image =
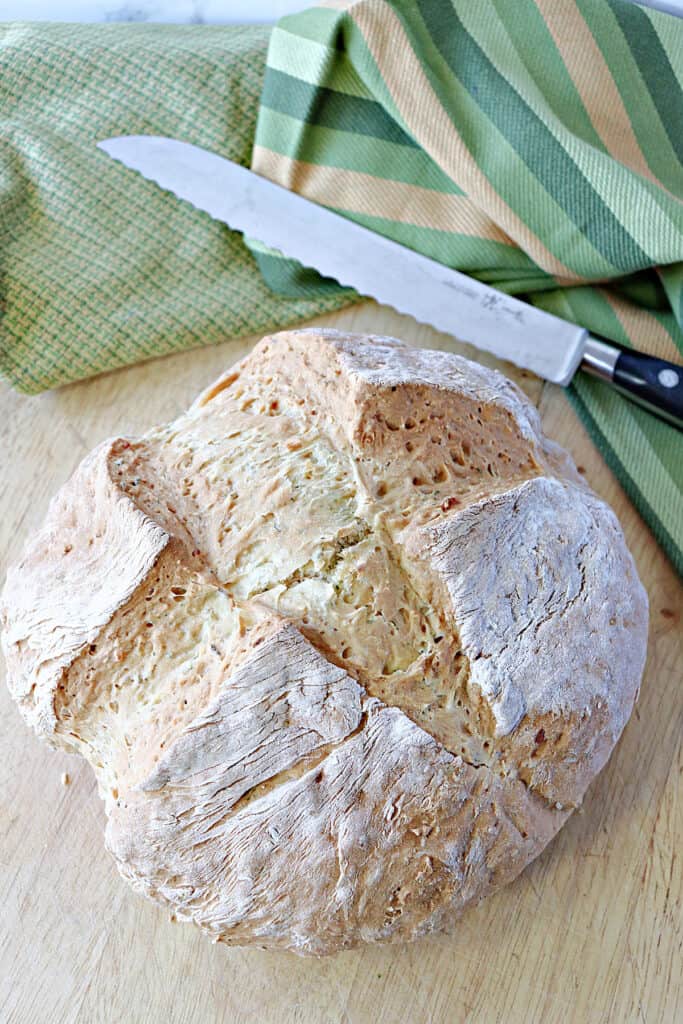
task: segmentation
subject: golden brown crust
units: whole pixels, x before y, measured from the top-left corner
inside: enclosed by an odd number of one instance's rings
[[[107,843],[131,884],[223,941],[328,953],[366,941],[395,941],[449,928],[464,907],[515,876],[550,840],[606,760],[631,712],[644,662],[647,603],[614,515],[582,483],[568,457],[543,436],[536,412],[517,388],[498,374],[448,353],[415,351],[394,340],[302,330],[271,337],[200,396],[186,415],[138,440],[115,439],[96,450],[55,498],[44,527],[9,574],[2,601],[3,640],[11,689],[26,718],[51,742],[82,753],[93,764],[108,812]]]

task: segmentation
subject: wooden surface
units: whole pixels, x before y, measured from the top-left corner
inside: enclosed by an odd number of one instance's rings
[[[650,654],[638,707],[606,769],[590,789],[583,806],[541,857],[511,886],[466,915],[453,938],[351,952],[323,961],[211,945],[193,926],[171,923],[168,913],[132,894],[102,846],[103,815],[89,766],[79,759],[50,751],[25,727],[3,684],[0,690],[0,1022],[11,1024],[77,1022],[169,1022],[245,1024],[431,1024],[544,1022],[670,1022],[683,1020],[681,902],[683,815],[680,794],[683,699],[680,614],[682,592],[674,572],[597,453],[560,390],[518,373],[516,378],[539,406],[547,433],[569,449],[594,488],[616,509],[651,601]],[[117,432],[135,433],[181,412],[198,391],[250,346],[235,342],[160,360],[34,398],[19,397],[0,385],[0,575],[43,516],[49,499],[93,444]],[[324,319],[325,324],[394,334],[416,344],[473,351],[395,314],[367,304]]]

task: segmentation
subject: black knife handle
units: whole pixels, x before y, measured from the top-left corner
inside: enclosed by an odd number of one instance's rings
[[[614,368],[613,385],[629,397],[679,428],[683,430],[683,368],[667,361],[635,351],[624,350],[620,354]]]
[[[627,397],[683,431],[683,367],[662,359],[620,346],[606,339],[590,336],[582,368],[610,383]]]

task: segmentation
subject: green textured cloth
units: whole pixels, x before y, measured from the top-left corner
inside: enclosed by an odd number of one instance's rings
[[[13,386],[29,394],[155,356],[279,327],[339,305],[333,298],[283,299],[266,287],[242,238],[110,160],[94,143],[110,135],[138,132],[171,135],[214,149],[247,165],[250,158],[269,33],[268,28],[141,25],[0,24],[0,374]]]
[[[260,173],[406,245],[617,341],[681,363],[683,338],[683,21],[621,0],[390,0],[359,0],[344,11],[320,7],[280,20],[271,38],[252,166]],[[569,394],[592,437],[678,570],[683,573],[683,435],[594,379],[578,374]],[[299,294],[301,269],[277,253],[253,246],[266,280],[286,294]],[[306,274],[306,295],[314,284]]]

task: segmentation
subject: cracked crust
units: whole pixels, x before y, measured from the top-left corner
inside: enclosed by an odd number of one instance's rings
[[[311,330],[270,337],[202,394],[184,416],[138,440],[115,438],[93,452],[56,497],[43,527],[8,575],[1,606],[9,686],[26,719],[53,744],[83,754],[94,767],[107,811],[106,843],[133,886],[226,943],[281,947],[316,956],[370,941],[396,941],[450,928],[465,907],[516,876],[554,835],[610,754],[632,710],[645,660],[647,602],[614,515],[582,482],[568,456],[543,436],[536,411],[516,387],[499,374],[451,354],[413,350],[392,339]]]

